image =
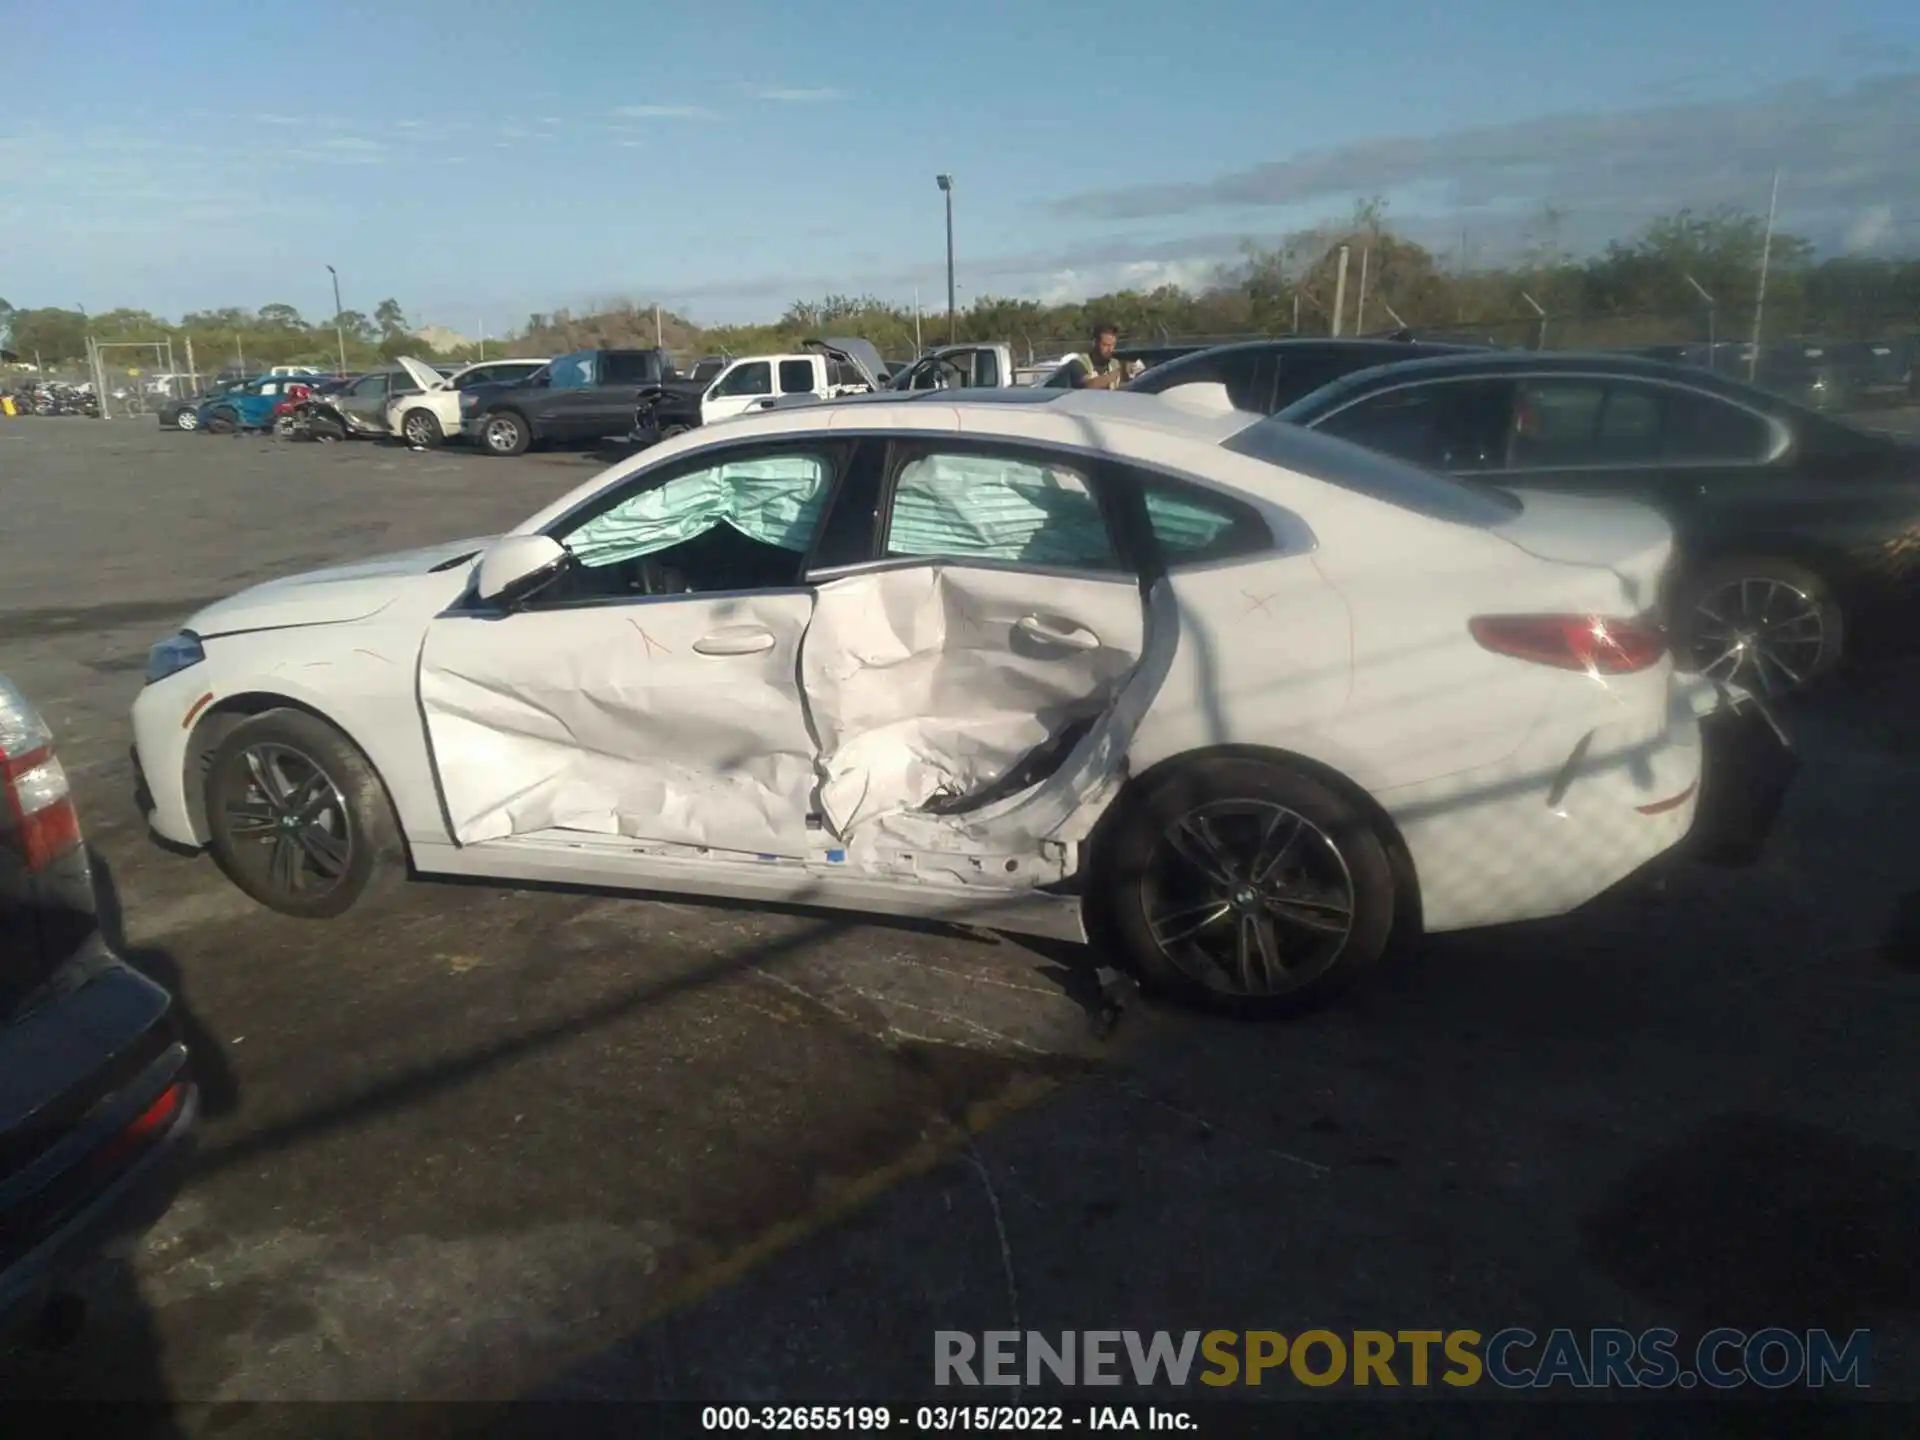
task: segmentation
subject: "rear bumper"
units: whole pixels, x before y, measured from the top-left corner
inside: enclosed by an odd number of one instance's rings
[[[1400,828],[1418,875],[1425,926],[1432,932],[1553,917],[1578,908],[1668,853],[1741,863],[1762,850],[1798,766],[1755,709],[1730,712],[1710,683],[1676,676],[1670,686],[1665,730],[1653,733],[1558,727],[1541,733],[1506,762],[1380,799]]]
[[[174,1198],[198,1119],[199,1100],[164,992],[117,960],[98,935],[72,964],[85,973],[85,980],[0,1030],[10,1089],[44,1091],[44,1101],[17,1094],[1,1139],[20,1168],[0,1176],[0,1246],[0,1339],[10,1339],[116,1239],[142,1232],[163,1214]]]

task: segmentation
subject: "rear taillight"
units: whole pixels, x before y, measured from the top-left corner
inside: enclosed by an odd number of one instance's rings
[[[5,679],[0,677],[0,846],[18,855],[30,870],[37,870],[81,845],[81,832],[65,772],[53,753],[51,732],[40,717]]]
[[[1609,675],[1638,672],[1656,665],[1668,651],[1665,636],[1656,624],[1644,619],[1628,620],[1585,615],[1508,615],[1475,617],[1468,626],[1476,641],[1489,651],[1526,661],[1570,670]]]

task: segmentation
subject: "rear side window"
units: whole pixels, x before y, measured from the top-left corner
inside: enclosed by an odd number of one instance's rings
[[[1492,487],[1466,483],[1377,451],[1275,419],[1255,423],[1226,441],[1223,448],[1429,518],[1483,528],[1503,524],[1524,508],[1516,497]]]
[[[1065,465],[1011,455],[932,452],[910,460],[901,469],[895,483],[884,548],[888,558],[933,557],[1108,571],[1121,567],[1101,510],[1085,475]]]
[[[1741,407],[1706,396],[1672,390],[1664,395],[1663,453],[1666,458],[1702,462],[1757,463],[1765,459],[1773,443],[1773,429],[1759,416]]]
[[[646,352],[616,353],[604,357],[605,374],[602,384],[646,384],[658,377],[653,355]]]
[[[1269,550],[1274,542],[1270,530],[1256,512],[1237,501],[1196,486],[1154,476],[1139,482],[1149,527],[1167,565],[1176,566],[1237,558]]]
[[[1505,465],[1512,412],[1511,385],[1497,381],[1463,381],[1399,387],[1366,398],[1315,423],[1313,428],[1432,470],[1448,472],[1497,469]]]
[[[815,375],[812,360],[791,359],[779,362],[779,390],[781,394],[793,394],[812,393],[814,386]]]

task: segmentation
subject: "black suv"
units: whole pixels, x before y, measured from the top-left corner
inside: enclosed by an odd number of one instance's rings
[[[156,1220],[167,1204],[200,1105],[174,1003],[167,991],[125,965],[103,935],[92,867],[49,729],[4,676],[0,676],[0,1340],[14,1340],[36,1327],[73,1278],[108,1240]]]
[[[461,431],[477,442],[481,453],[493,456],[516,456],[542,441],[591,441],[625,434],[632,428],[639,391],[657,386],[678,375],[673,362],[664,349],[585,349],[557,358],[525,380],[516,383],[477,386],[461,392]]]

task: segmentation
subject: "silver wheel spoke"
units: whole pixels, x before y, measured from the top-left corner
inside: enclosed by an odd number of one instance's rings
[[[270,756],[256,750],[249,750],[244,754],[253,781],[269,805],[277,811],[285,810],[286,804],[286,787]]]
[[[291,892],[300,888],[300,848],[290,836],[283,833],[275,837],[270,864],[270,874],[274,883],[284,890]]]
[[[307,824],[297,832],[300,847],[326,877],[335,879],[345,871],[349,856],[349,847],[343,839],[317,825]]]
[[[1256,887],[1265,884],[1270,876],[1291,859],[1307,828],[1304,821],[1287,811],[1276,810],[1273,818],[1261,838],[1260,844],[1248,873],[1249,882]],[[1282,834],[1278,847],[1269,852],[1275,841]]]
[[[1149,927],[1157,941],[1162,945],[1173,944],[1190,937],[1228,915],[1233,907],[1227,900],[1212,899],[1201,904],[1182,908],[1149,922]]]
[[[265,837],[277,829],[277,816],[271,808],[265,805],[233,804],[226,808],[228,819],[227,828],[230,835],[239,838]]]
[[[1202,817],[1190,815],[1182,818],[1167,834],[1177,852],[1213,884],[1223,888],[1232,888],[1236,883],[1231,865]]]

